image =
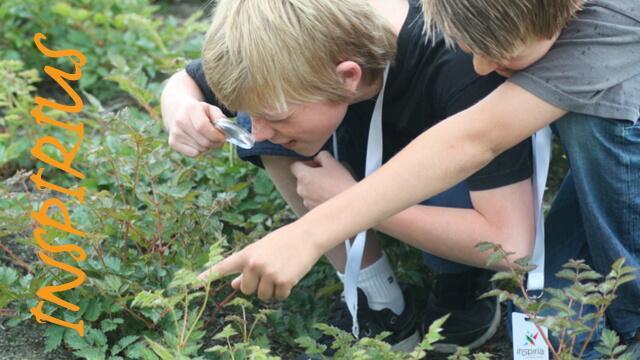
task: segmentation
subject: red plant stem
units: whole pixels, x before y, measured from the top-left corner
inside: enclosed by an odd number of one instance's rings
[[[26,269],[29,273],[33,273],[33,272],[30,266],[24,261],[19,257],[16,255],[7,247],[4,244],[0,243],[0,249],[1,249],[11,256],[13,262],[17,265]]]
[[[237,294],[238,290],[234,290],[221,302],[216,304],[216,307],[210,318],[209,322],[214,321],[217,315],[221,310],[221,309],[229,303]]]

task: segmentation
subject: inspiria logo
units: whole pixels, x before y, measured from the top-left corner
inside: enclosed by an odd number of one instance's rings
[[[536,331],[535,335],[531,332],[527,331],[525,337],[525,341],[521,348],[516,349],[517,355],[525,357],[530,357],[537,358],[537,356],[543,356],[546,354],[545,349],[536,346],[536,341],[538,340],[540,333]]]
[[[547,334],[547,329],[543,327],[537,328],[535,324],[523,314],[516,312],[512,313],[513,335],[513,355],[515,360],[549,360],[549,351],[544,338]]]

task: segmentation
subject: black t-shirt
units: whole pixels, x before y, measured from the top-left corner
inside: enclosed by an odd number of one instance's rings
[[[396,61],[390,69],[386,86],[383,107],[383,162],[387,161],[420,134],[438,122],[471,106],[494,90],[505,80],[497,75],[479,76],[474,72],[471,56],[459,50],[447,49],[443,39],[439,36],[433,41],[424,39],[422,14],[418,2],[412,0],[407,18],[398,37]],[[470,190],[485,190],[512,184],[532,176],[531,143],[528,139],[503,153],[482,169],[466,180]],[[376,99],[350,105],[338,132],[338,142],[348,142],[347,152],[340,150],[340,160],[348,159],[357,178],[361,178],[364,173],[368,129]],[[219,106],[215,96],[207,84],[200,60],[187,64],[187,72],[199,86],[207,102]]]

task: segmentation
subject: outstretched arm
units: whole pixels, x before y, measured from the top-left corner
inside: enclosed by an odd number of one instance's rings
[[[305,216],[289,226],[291,230],[283,228],[279,235],[304,234],[322,248],[338,243],[343,238],[375,225],[408,207],[445,190],[476,172],[501,153],[565,114],[565,111],[547,103],[514,84],[506,82],[477,104],[441,122],[423,133],[377,171],[353,187],[314,209]],[[346,209],[352,216],[336,218],[333,214],[340,213]]]
[[[286,298],[295,284],[304,276],[323,253],[362,230],[370,228],[408,207],[445,190],[476,172],[499,154],[565,114],[565,111],[547,103],[508,81],[503,84],[484,99],[470,108],[453,116],[431,128],[417,138],[377,171],[353,187],[315,208],[299,220],[279,229],[214,266],[210,271],[223,276],[233,273],[243,273],[232,284],[247,294],[254,293],[259,285],[272,286],[278,299]]]
[[[485,267],[489,253],[481,253],[475,247],[479,242],[490,241],[500,245],[507,251],[515,253],[514,258],[518,258],[531,255],[535,238],[533,193],[531,177],[527,177],[522,180],[499,186],[494,181],[495,187],[470,192],[473,208],[446,207],[420,204],[412,206],[378,224],[375,229],[431,254],[454,261],[478,267]],[[291,172],[297,181],[294,188],[305,207],[311,209],[316,207],[355,185],[356,181],[350,172],[329,153],[323,150],[314,159],[312,163],[301,161],[292,162]],[[530,142],[523,142],[524,146],[513,148],[519,156],[521,151],[529,151]],[[518,165],[512,163],[511,168],[503,169],[501,175],[507,178]],[[504,270],[508,268],[505,263],[496,264],[496,269]],[[515,160],[512,155],[509,160]],[[527,161],[528,168],[531,163]]]

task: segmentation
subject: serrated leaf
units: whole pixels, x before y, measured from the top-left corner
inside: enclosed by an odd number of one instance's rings
[[[122,337],[112,349],[112,355],[115,355],[125,349],[139,338],[139,336],[129,335],[131,336]]]
[[[253,304],[252,304],[247,300],[243,298],[239,297],[235,297],[234,299],[227,303],[227,306],[236,306],[241,307],[247,309],[253,309]]]
[[[70,347],[77,350],[82,349],[88,346],[88,343],[74,331],[66,331],[64,334],[64,342]]]
[[[161,359],[166,360],[174,360],[174,357],[169,350],[168,350],[163,346],[147,337],[145,337],[145,339],[149,344],[151,348]]]
[[[106,354],[104,353],[106,352],[99,349],[91,347],[92,348],[83,348],[79,350],[73,352],[73,354],[77,356],[85,359],[96,360],[101,360],[105,359]]]
[[[517,275],[510,272],[498,272],[494,274],[490,280],[490,281],[495,282],[495,281],[512,279]]]
[[[582,280],[598,280],[602,278],[602,275],[594,271],[589,271],[581,273],[580,272],[579,278]]]
[[[118,326],[118,325],[123,323],[125,321],[121,318],[116,318],[112,319],[105,319],[101,321],[101,328],[104,333],[109,332],[115,330]]]
[[[496,247],[496,245],[492,243],[488,242],[480,242],[482,243],[478,243],[475,247],[479,252],[485,252],[489,250],[497,248]]]
[[[502,253],[498,252],[494,252],[488,257],[487,262],[487,267],[491,267],[495,265],[504,259],[504,255]]]
[[[168,286],[169,289],[181,287],[189,287],[195,284],[199,284],[201,282],[198,278],[196,273],[186,269],[180,269],[175,273],[172,281]]]
[[[216,340],[224,339],[237,335],[237,333],[231,324],[228,324],[224,329],[215,335],[214,335],[213,339]]]
[[[5,285],[8,287],[18,280],[19,275],[17,271],[15,269],[7,267],[0,267],[0,284]]]
[[[143,308],[151,307],[156,306],[160,306],[164,304],[163,290],[157,290],[153,292],[143,291],[137,294],[132,303],[132,306],[137,306]]]
[[[109,291],[113,294],[120,294],[121,292],[122,281],[121,280],[118,276],[110,275],[106,275],[104,279],[104,281]]]
[[[45,342],[45,353],[48,353],[57,348],[61,344],[63,337],[66,328],[61,326],[55,326],[51,325],[53,326],[49,326],[45,332],[46,341]]]
[[[89,321],[96,321],[100,315],[102,311],[101,306],[102,308],[102,302],[101,304],[100,299],[92,299],[94,300],[90,301],[83,315],[83,318]]]
[[[618,279],[618,283],[619,285],[635,280],[636,277],[633,275],[624,275]]]
[[[572,280],[575,279],[576,275],[575,271],[567,269],[564,269],[555,274],[556,277],[566,279]]]

